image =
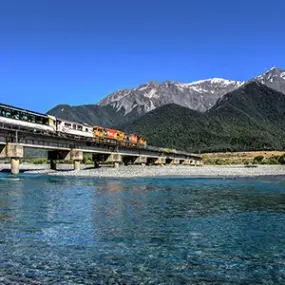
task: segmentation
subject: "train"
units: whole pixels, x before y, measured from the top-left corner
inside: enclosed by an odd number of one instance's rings
[[[75,139],[83,139],[89,142],[104,143],[136,147],[147,147],[147,141],[143,138],[135,134],[128,134],[119,130],[107,128],[100,126],[91,126],[87,124],[65,120],[48,114],[43,114],[12,106],[0,103],[0,126],[13,126],[15,129],[31,131],[34,133],[40,133],[50,135],[56,135],[60,137],[69,137]]]

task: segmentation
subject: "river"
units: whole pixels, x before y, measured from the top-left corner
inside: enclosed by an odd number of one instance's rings
[[[0,174],[0,284],[285,284],[285,177],[233,178],[178,178],[94,179],[29,175],[11,176],[7,174]]]

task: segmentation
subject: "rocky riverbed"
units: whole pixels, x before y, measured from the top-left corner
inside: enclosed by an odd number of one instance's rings
[[[193,166],[181,166],[183,165],[175,166],[120,166],[119,168],[115,168],[104,166],[98,169],[95,169],[89,166],[82,166],[82,169],[76,171],[72,170],[72,165],[59,165],[57,171],[50,170],[47,165],[27,165],[21,165],[21,167],[25,173],[34,173],[51,175],[62,176],[94,177],[126,178],[139,177],[159,177],[163,176],[174,177],[180,176],[185,177],[243,177],[264,176],[285,175],[285,166],[275,165],[259,165],[256,167],[246,167],[242,165],[218,166],[201,166],[197,167]],[[1,164],[0,169],[1,171]]]

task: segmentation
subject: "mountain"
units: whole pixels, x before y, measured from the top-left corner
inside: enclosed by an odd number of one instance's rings
[[[101,125],[107,127],[117,127],[127,122],[131,121],[148,112],[165,105],[170,104],[175,104],[199,111],[205,112],[211,108],[226,94],[241,87],[246,82],[238,81],[234,81],[218,78],[202,80],[191,83],[183,83],[172,81],[166,81],[159,83],[152,81],[133,89],[123,89],[115,92],[109,95],[95,105],[83,105],[79,106],[59,105],[50,110],[48,113],[64,119],[85,122],[94,125]],[[285,94],[285,71],[275,67],[249,81],[257,81],[265,85]]]
[[[257,81],[251,81],[236,90],[227,94],[217,102],[217,104],[207,112],[211,120],[218,121],[223,128],[223,132],[229,139],[229,144],[241,150],[266,149],[285,149],[285,98],[284,94],[266,86]]]
[[[46,113],[64,119],[73,121],[84,122],[93,125],[101,125],[105,127],[113,127],[136,118],[158,107],[172,103],[187,107],[194,110],[205,111],[214,105],[218,99],[228,92],[242,85],[243,82],[227,80],[216,78],[190,83],[183,83],[166,81],[162,83],[158,83],[153,81],[142,85],[134,89],[122,89],[111,94],[95,105],[91,105],[70,106],[65,104],[57,105]]]
[[[271,68],[271,69],[260,75],[255,78],[256,80],[265,85],[276,90],[285,94],[285,70],[275,67]]]
[[[202,80],[191,83],[183,83],[172,81],[167,81],[159,83],[153,81],[142,85],[134,89],[123,89],[115,92],[109,95],[98,103],[99,106],[111,106],[117,111],[124,110],[125,115],[131,112],[136,108],[139,116],[161,106],[172,103],[187,107],[191,109],[203,112],[211,108],[223,95],[236,89],[246,82],[240,81],[235,81],[218,78],[211,78],[213,79]],[[258,81],[265,85],[285,94],[285,70],[275,67],[274,67],[253,79]]]
[[[176,104],[168,104],[151,111],[143,115],[132,122],[119,127],[127,132],[131,133],[135,133],[144,137],[148,142],[148,144],[164,147],[185,150],[197,151],[210,146],[210,142],[214,142],[223,146],[225,139],[222,133],[222,129],[218,122],[214,121],[211,121],[208,115]]]
[[[125,89],[114,92],[102,100],[97,104],[100,106],[112,106],[117,111],[123,110],[126,115],[131,112],[136,108],[139,115],[146,113],[161,106],[172,103],[187,107],[194,110],[205,111],[212,107],[218,99],[228,92],[233,90],[243,84],[243,82],[237,81],[232,81],[219,78],[212,78],[214,79],[203,80],[191,83],[183,83],[171,81],[167,81],[159,83],[153,81],[142,85],[134,89]]]
[[[121,126],[124,130],[136,133],[145,137],[150,144],[192,151],[214,151],[235,150],[233,151],[268,149],[285,149],[285,98],[284,94],[266,86],[257,81],[250,81],[237,89],[226,94],[223,98],[219,99],[215,106],[206,112],[202,113],[177,105],[172,104],[163,106],[149,112],[133,121]]]
[[[75,106],[65,105],[62,104],[55,107],[48,111],[48,114],[55,116],[62,119],[84,123],[92,125],[100,125],[106,127],[114,127],[119,123],[123,123],[131,120],[136,117],[131,113],[125,116],[123,110],[117,111],[111,106],[86,105]]]

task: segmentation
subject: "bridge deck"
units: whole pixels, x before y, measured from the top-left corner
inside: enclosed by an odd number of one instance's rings
[[[29,132],[25,131],[19,131],[14,129],[0,128],[0,145],[6,145],[7,142],[16,142],[24,147],[29,148],[33,148],[49,150],[68,151],[72,150],[76,150],[81,151],[87,153],[110,154],[120,154],[126,156],[144,156],[156,158],[158,157],[175,158],[179,158],[201,160],[201,156],[195,154],[183,152],[171,153],[164,152],[162,148],[157,148],[153,147],[145,148],[126,147],[118,146],[112,144],[108,145],[104,144],[97,144],[94,142],[87,142],[82,139],[75,139],[69,138],[36,133]]]

